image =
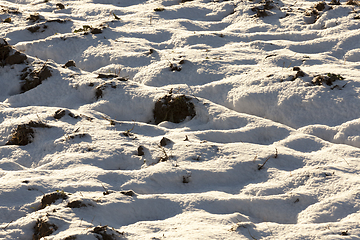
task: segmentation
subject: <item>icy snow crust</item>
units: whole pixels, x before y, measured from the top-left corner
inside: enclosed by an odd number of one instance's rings
[[[359,7],[341,0],[339,5],[328,5],[316,15],[305,15],[319,2],[315,1],[268,1],[267,16],[258,16],[266,2],[242,0],[196,0],[192,1],[168,0],[94,0],[62,1],[63,9],[54,1],[0,0],[0,19],[11,18],[11,22],[0,22],[0,37],[29,58],[24,63],[0,67],[0,239],[31,239],[41,219],[51,225],[46,239],[200,239],[360,239],[360,179],[359,175],[360,139],[360,32]],[[164,122],[154,125],[153,112],[155,102],[170,91],[191,97],[196,111],[196,116],[181,123]],[[53,74],[35,88],[20,94],[22,70],[26,67],[37,69],[46,64]],[[31,121],[47,124],[52,128],[34,128],[32,142],[24,146],[6,145],[17,126]],[[340,75],[345,79],[335,81],[332,86],[311,84],[313,77],[330,73]],[[44,195],[64,192],[68,197],[40,207]],[[76,30],[83,29],[85,25],[101,29],[102,33],[94,34]],[[55,120],[54,115],[59,108],[65,110],[65,116]],[[306,74],[294,79],[297,66]],[[98,78],[98,74],[112,74],[120,77]],[[63,67],[68,60],[74,60],[77,66]],[[167,145],[159,146],[163,137],[170,139]],[[39,13],[40,18],[35,21],[26,18]],[[27,28],[40,26],[39,31],[31,32]],[[143,155],[139,154],[138,147],[143,146]]]

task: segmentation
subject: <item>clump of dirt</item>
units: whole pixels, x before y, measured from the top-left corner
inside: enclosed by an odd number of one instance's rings
[[[65,9],[65,6],[61,3],[57,3],[56,6],[59,10],[60,8],[60,10]]]
[[[32,14],[26,19],[33,22],[40,21],[38,20],[43,19],[43,17],[37,13],[33,14]]]
[[[21,93],[23,93],[32,89],[43,83],[41,82],[52,76],[50,68],[45,63],[40,69],[36,69],[32,70],[32,69],[28,67],[23,69],[22,72],[24,72],[20,75],[20,79],[23,81],[21,87]]]
[[[18,125],[16,129],[13,132],[11,138],[5,145],[17,145],[24,146],[32,142],[32,140],[34,137],[34,132],[33,127],[38,128],[36,127],[44,128],[48,128],[52,127],[43,123],[39,122],[30,121],[28,124],[24,124]]]
[[[77,236],[76,235],[73,235],[69,236],[63,239],[66,240],[76,240],[77,238]]]
[[[46,30],[48,26],[44,24],[37,24],[39,25],[32,26],[27,28],[27,30],[31,32],[31,33],[40,32],[44,32],[45,30],[45,28]]]
[[[313,78],[312,81],[311,81],[313,85],[322,85],[326,84],[326,85],[330,86],[337,80],[344,80],[344,79],[341,75],[337,74],[329,73],[326,75],[318,75]]]
[[[340,0],[331,0],[329,4],[330,5],[341,5]]]
[[[300,67],[293,67],[293,71],[296,71],[296,74],[292,76],[291,77],[290,81],[294,81],[296,79],[300,77],[302,77],[306,76],[306,73],[301,70]]]
[[[91,137],[89,134],[85,133],[74,133],[76,134],[67,135],[66,139],[68,140],[71,139],[80,138]]]
[[[145,151],[145,147],[141,146],[139,146],[137,150],[137,155],[139,156],[143,156],[145,154],[144,149]]]
[[[12,47],[12,46],[8,44],[6,40],[2,38],[0,38],[0,64],[3,66],[7,64],[11,65],[15,64],[19,64],[24,63],[24,62],[27,58],[27,56],[15,50],[15,52]]]
[[[34,233],[32,237],[32,240],[39,240],[44,237],[47,236],[51,235],[52,233],[58,229],[58,227],[54,224],[49,223],[44,219],[38,219],[35,226],[34,227]]]
[[[183,176],[182,181],[184,183],[189,183],[191,180],[191,174],[187,174],[186,176]]]
[[[80,117],[81,116],[78,116],[72,113],[71,111],[62,109],[58,109],[54,114],[53,117],[58,120],[65,116],[67,114],[71,117],[76,119]]]
[[[13,8],[10,8],[6,6],[1,5],[3,6],[0,6],[0,12],[3,13],[18,14],[22,13],[17,9]]]
[[[117,78],[113,81],[110,80],[99,85],[95,88],[95,96],[96,100],[103,97],[103,92],[106,88],[110,87],[114,89],[118,88],[117,87],[117,85],[116,81],[128,81],[128,78],[126,77],[119,77],[118,75],[110,74],[99,74],[97,78]],[[88,85],[90,86],[94,86],[93,82]]]
[[[261,1],[262,5],[256,6],[250,9],[254,12],[256,12],[255,17],[259,17],[257,18],[269,16],[269,13],[265,10],[270,10],[274,8],[274,2],[271,0],[265,0]]]
[[[305,12],[306,20],[305,18],[306,23],[311,24],[315,23],[320,17],[320,12],[321,12],[332,9],[332,7],[327,5],[324,1],[320,2],[319,2],[316,4],[311,8],[306,10]]]
[[[180,71],[183,69],[181,67],[174,63],[170,63],[169,65],[170,71],[174,71],[172,72],[176,71]]]
[[[24,146],[32,142],[32,138],[34,137],[34,130],[26,124],[21,124],[23,125],[18,125],[16,129],[12,135],[11,139],[5,144],[7,145],[17,145]]]
[[[76,67],[75,61],[71,60],[70,60],[66,63],[65,64],[63,67],[66,68],[72,67]]]
[[[360,2],[355,0],[349,0],[344,4],[348,5],[359,6],[360,4]]]
[[[137,194],[132,190],[129,190],[125,191],[121,191],[119,192],[127,196],[134,196]]]
[[[155,124],[159,124],[161,122],[165,121],[169,121],[175,123],[179,123],[183,121],[188,117],[193,118],[196,114],[194,105],[191,101],[191,98],[184,95],[174,94],[168,94],[163,97],[157,100],[153,113]]]
[[[58,199],[62,199],[64,200],[68,198],[67,194],[65,192],[61,191],[57,192],[56,192],[44,195],[41,201],[41,204],[40,209],[44,209],[47,206],[51,205],[51,204],[56,202]]]
[[[124,236],[124,232],[120,232],[114,229],[115,228],[110,228],[106,225],[104,226],[98,226],[94,228],[91,232],[96,234],[96,238],[100,240],[115,240],[120,238],[120,237]]]
[[[160,142],[160,146],[165,146],[169,144],[173,143],[173,141],[165,137],[163,137]]]
[[[115,74],[98,74],[97,78],[107,78],[105,79],[111,78],[115,78],[119,76]]]
[[[72,208],[76,208],[87,207],[87,205],[83,203],[83,202],[79,200],[74,200],[76,201],[69,202],[67,205],[67,207]]]
[[[102,30],[106,28],[105,25],[100,25],[100,27],[94,27],[87,25],[83,25],[83,27],[78,29],[76,29],[75,28],[74,33],[79,33],[83,32],[84,35],[86,35],[90,33],[93,34],[98,34],[102,33]]]

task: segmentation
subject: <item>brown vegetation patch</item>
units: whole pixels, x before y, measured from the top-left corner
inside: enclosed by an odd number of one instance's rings
[[[47,236],[51,235],[52,233],[58,229],[58,228],[55,224],[51,224],[46,221],[47,220],[42,219],[38,219],[35,226],[34,227],[34,233],[32,237],[32,240],[39,240],[44,237]]]
[[[177,95],[169,94],[157,100],[153,112],[155,124],[159,124],[159,123],[164,121],[168,121],[176,123],[179,123],[183,121],[188,117],[193,118],[196,114],[194,105],[191,101],[191,98],[184,95]]]
[[[76,201],[69,202],[67,205],[67,207],[72,208],[76,208],[87,207],[87,205],[83,203],[83,202],[79,200],[74,200]]]
[[[23,80],[21,88],[21,93],[23,93],[36,87],[42,83],[42,81],[52,76],[50,68],[45,64],[39,69],[32,70],[28,67],[24,69],[23,68],[23,72],[20,76],[20,79]]]
[[[96,238],[100,240],[115,240],[124,235],[124,232],[120,232],[112,228],[110,228],[106,225],[104,226],[98,226],[94,228],[91,232],[96,234],[97,235]]]
[[[27,58],[27,56],[26,55],[15,50],[15,52],[14,51],[11,45],[9,45],[5,39],[0,39],[0,65],[10,64],[8,65],[19,64],[24,63],[24,62]],[[14,52],[13,54],[10,53]]]
[[[65,192],[61,191],[57,192],[56,192],[44,195],[41,201],[41,204],[40,209],[42,209],[46,207],[47,206],[51,205],[51,204],[56,202],[59,199],[63,199],[63,200],[68,198],[67,194]]]
[[[18,145],[23,146],[28,144],[32,142],[32,140],[34,137],[34,132],[33,128],[48,128],[52,127],[41,122],[37,122],[31,121],[27,124],[24,124],[18,125],[16,129],[14,130],[10,140],[5,144],[8,145]]]

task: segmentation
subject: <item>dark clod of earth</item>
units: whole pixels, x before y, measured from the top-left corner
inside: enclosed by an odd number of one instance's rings
[[[27,58],[27,56],[25,54],[21,53],[19,51],[15,51],[12,55],[11,52],[13,52],[13,50],[12,46],[8,44],[6,40],[1,38],[0,41],[0,61],[1,65],[10,64],[8,65],[19,64],[24,63],[24,62]]]
[[[133,196],[137,194],[132,190],[128,190],[126,191],[120,191],[120,193],[121,193],[128,196]]]
[[[23,125],[18,125],[16,129],[12,135],[11,139],[5,144],[7,145],[17,145],[24,146],[32,142],[32,138],[34,137],[34,130],[26,124],[21,124]]]
[[[72,208],[76,208],[87,207],[87,205],[83,203],[83,202],[79,200],[74,200],[76,201],[69,202],[67,205],[67,207]]]
[[[50,126],[45,124],[41,122],[37,122],[31,121],[27,124],[24,124],[18,125],[14,132],[13,133],[10,140],[5,144],[8,145],[18,145],[23,146],[28,144],[32,142],[32,138],[34,138],[34,131],[32,128],[36,127],[45,128],[50,128]]]
[[[65,9],[65,6],[61,3],[57,3],[56,6],[57,8],[61,9]]]
[[[34,15],[30,15],[27,19],[27,20],[35,22],[41,19],[39,18],[42,17],[38,14],[32,14]]]
[[[102,240],[113,240],[117,239],[117,235],[118,236],[124,235],[124,233],[121,233],[115,230],[116,229],[111,229],[106,225],[104,226],[98,226],[94,228],[91,232],[101,236],[96,236],[97,239]]]
[[[110,78],[114,78],[118,77],[118,75],[112,74],[98,74],[97,78],[107,78],[105,79]]]
[[[58,120],[65,116],[66,114],[66,113],[71,117],[76,119],[80,117],[81,116],[78,116],[74,114],[68,110],[60,109],[59,109],[54,113],[53,117]]]
[[[177,95],[169,94],[157,100],[153,113],[155,124],[158,124],[164,121],[169,121],[175,123],[179,123],[183,121],[188,117],[193,118],[196,114],[194,105],[191,101],[191,98],[184,95]]]
[[[165,137],[163,137],[160,142],[161,147],[162,146],[165,146],[169,144],[173,143],[173,141]]]
[[[304,77],[306,74],[306,73],[302,71],[299,67],[295,66],[294,68],[293,66],[293,71],[297,71],[297,73],[293,76],[292,77],[290,80],[293,81],[298,78],[300,77]]]
[[[139,146],[137,150],[137,155],[139,156],[143,156],[145,154],[144,150],[146,149],[142,146]]]
[[[34,233],[32,237],[32,240],[39,240],[44,237],[47,236],[51,235],[52,233],[58,229],[58,228],[56,225],[48,223],[43,219],[38,219],[35,226],[34,227]]]
[[[50,68],[45,64],[44,64],[41,69],[31,71],[31,69],[30,68],[26,68],[23,70],[23,74],[20,75],[20,79],[23,80],[21,88],[21,93],[23,93],[32,89],[43,83],[41,82],[52,76]]]
[[[67,237],[63,239],[65,240],[75,240],[78,238],[74,235],[70,236]]]
[[[183,181],[181,182],[185,183],[189,183],[190,181],[190,176],[183,176]]]
[[[177,64],[170,63],[169,68],[170,66],[170,71],[181,71],[182,68],[176,65]]]
[[[326,7],[326,3],[324,2],[318,2],[314,7],[315,9],[319,11],[323,11]]]
[[[71,60],[70,60],[62,67],[67,67],[65,68],[72,67],[76,67],[75,61]]]
[[[53,116],[55,119],[61,119],[64,115],[65,117],[66,111],[64,109],[60,109],[58,110],[57,110]]]
[[[56,192],[48,194],[44,195],[41,201],[41,205],[40,209],[42,209],[51,204],[56,202],[59,199],[63,199],[63,200],[68,198],[67,194],[63,192]]]
[[[102,30],[99,28],[93,28],[89,31],[93,34],[98,34],[102,33]]]
[[[324,83],[329,86],[331,86],[332,85],[334,81],[339,80],[344,80],[344,78],[337,74],[329,73],[326,75],[319,75],[314,77],[311,82],[312,82],[313,85],[324,85]]]

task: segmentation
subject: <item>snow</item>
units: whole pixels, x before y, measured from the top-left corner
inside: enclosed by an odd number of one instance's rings
[[[260,0],[196,0],[192,1],[166,0],[99,1],[95,0],[62,1],[63,9],[54,1],[0,0],[0,182],[0,239],[128,239],[360,239],[360,163],[360,113],[360,56],[359,5],[349,5],[342,0],[338,6],[327,1],[324,10],[316,10],[319,1]],[[189,98],[197,114],[178,123],[164,121],[156,125],[154,119],[155,103],[167,94],[181,99],[182,93]],[[8,145],[21,137],[13,135],[21,128],[30,130],[27,145]],[[17,51],[27,55],[27,60],[17,64],[5,64],[7,55],[14,55]],[[47,71],[52,73],[27,92],[21,85],[41,76]],[[43,203],[49,194],[62,196],[52,202]],[[63,66],[71,59],[77,66]],[[165,137],[170,140],[162,147],[161,140]],[[55,117],[61,108],[64,116]],[[324,82],[312,81],[316,76]],[[325,80],[331,78],[330,86]]]

